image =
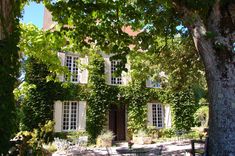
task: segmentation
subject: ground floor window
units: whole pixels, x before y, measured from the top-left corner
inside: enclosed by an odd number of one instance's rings
[[[64,101],[63,104],[63,109],[62,114],[63,112],[62,130],[65,131],[70,131],[75,130],[77,129],[78,121],[79,110],[77,109],[79,109],[79,105],[77,104],[80,104],[76,101]]]
[[[163,105],[159,103],[149,103],[148,106],[148,121],[150,125],[155,127],[158,128],[163,128],[164,126],[164,116]]]

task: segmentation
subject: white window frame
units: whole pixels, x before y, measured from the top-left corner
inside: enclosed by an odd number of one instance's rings
[[[151,125],[157,128],[164,128],[164,108],[162,104],[160,103],[151,103],[151,111],[152,121]]]
[[[116,72],[114,71],[117,71],[117,67],[116,66],[120,64],[120,60],[113,60],[109,62],[111,63],[110,67],[111,68],[110,71],[111,74],[110,79],[110,84],[113,85],[122,85],[123,84],[122,80],[123,82],[122,78],[123,79],[121,75],[117,77],[116,77],[112,74]]]
[[[66,132],[67,131],[76,131],[78,129],[79,121],[79,102],[77,101],[63,101],[62,104],[62,131]],[[72,110],[72,104],[74,103],[76,104],[76,108],[75,113],[76,114],[75,118],[73,118],[72,113],[73,113]],[[65,104],[68,104],[69,108],[68,106],[68,112],[64,112],[66,111],[65,108]],[[73,127],[72,126],[72,119],[75,119],[74,123],[75,123]],[[68,123],[67,128],[65,128],[65,124],[66,122]],[[66,114],[67,114],[69,115],[65,117]],[[66,120],[64,119],[68,118],[68,120]],[[76,128],[73,128],[74,127]]]
[[[146,79],[146,87],[149,88],[161,88],[162,87],[160,82],[153,80],[150,79],[150,77],[147,81]]]
[[[64,77],[65,81],[69,81],[68,80],[74,83],[79,83],[80,77],[80,70],[77,64],[77,62],[79,59],[79,57],[77,56],[69,55],[65,55],[65,62],[64,64],[68,69],[71,75],[68,75],[71,77],[67,78],[69,77],[65,75]],[[68,65],[68,58],[71,57],[71,61]]]

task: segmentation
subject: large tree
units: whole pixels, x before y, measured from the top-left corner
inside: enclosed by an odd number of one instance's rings
[[[16,129],[15,110],[15,103],[13,94],[13,90],[15,86],[16,81],[17,81],[19,61],[18,60],[18,51],[17,44],[19,37],[19,32],[18,25],[20,13],[20,2],[13,0],[1,0],[0,3],[0,132],[1,136],[0,143],[0,154],[7,152],[9,145],[9,141]]]
[[[57,2],[53,1],[45,4],[52,13],[54,18],[61,26],[60,32],[67,36],[67,40],[73,45],[74,51],[78,51],[84,46],[89,46],[89,43],[95,43],[100,49],[109,53],[116,53],[125,62],[123,55],[131,52],[130,47],[131,44],[135,45],[135,49],[143,52],[146,50],[158,54],[165,50],[157,43],[158,37],[165,37],[166,41],[170,38],[174,38],[178,32],[182,37],[190,35],[194,41],[194,45],[204,64],[210,100],[209,143],[209,149],[210,155],[235,155],[235,75],[235,52],[234,48],[235,36],[235,4],[234,0],[157,0],[103,0],[99,1],[95,0],[84,0],[80,1],[68,0],[62,0]],[[129,29],[129,26],[140,33],[125,33],[125,30]],[[167,47],[167,43],[162,47]]]

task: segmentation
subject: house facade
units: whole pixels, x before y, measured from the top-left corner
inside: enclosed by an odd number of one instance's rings
[[[55,132],[86,131],[86,120],[87,106],[90,104],[86,101],[79,101],[71,99],[70,101],[55,101],[54,106],[54,110]],[[61,65],[67,67],[70,73],[69,75],[62,75],[58,76],[59,80],[62,82],[68,81],[78,85],[88,85],[89,70],[79,68],[89,64],[89,57],[81,57],[77,54],[65,52],[59,52],[58,56],[61,62]],[[146,107],[147,111],[146,119],[142,119],[144,123],[147,119],[146,125],[154,127],[157,129],[167,128],[171,128],[171,113],[170,106],[162,103],[157,99],[141,104]],[[120,106],[112,105],[107,114],[107,119],[106,128],[114,132],[116,140],[127,140],[128,118],[128,111],[127,107],[128,103],[124,105]],[[120,86],[124,87],[128,85],[132,80],[129,72],[123,72],[119,77],[114,74],[117,69],[120,62],[119,60],[110,60],[110,55],[102,54],[104,60],[106,84],[110,86]],[[154,89],[161,90],[161,84],[150,80],[146,80],[146,87]],[[131,65],[127,63],[126,68],[131,72]],[[116,96],[120,96],[119,94]]]
[[[78,100],[73,99],[69,100],[63,101],[58,100],[54,102],[54,111],[53,117],[55,122],[54,131],[57,132],[84,131],[86,130],[87,117],[88,109],[89,104],[87,100]],[[67,81],[73,83],[77,85],[87,85],[89,77],[89,69],[81,67],[89,64],[89,56],[82,57],[78,54],[67,52],[58,52],[58,56],[61,62],[61,65],[67,67],[70,74],[64,75],[59,75],[58,78],[62,83]],[[171,128],[171,112],[170,105],[164,104],[157,99],[153,99],[145,103],[140,104],[143,105],[147,111],[146,115],[143,119],[144,124],[154,127],[157,129],[167,128]],[[104,127],[112,131],[116,135],[115,140],[126,140],[128,131],[128,103],[123,104],[125,105],[119,106],[112,104],[107,114],[107,123],[104,123]],[[124,66],[128,69],[128,72],[122,72],[122,74],[118,76],[114,73],[118,68],[120,61],[118,60],[111,60],[111,55],[102,54],[104,61],[104,66],[105,68],[104,73],[106,80],[106,85],[111,86],[120,86],[124,87],[129,85],[133,81],[130,73],[132,64],[128,63]],[[44,16],[44,23],[43,28],[44,30],[49,29],[53,24],[50,13],[45,9]],[[150,88],[158,90],[161,90],[161,84],[148,79],[146,82],[146,88]],[[117,94],[117,99],[122,100],[120,94]]]

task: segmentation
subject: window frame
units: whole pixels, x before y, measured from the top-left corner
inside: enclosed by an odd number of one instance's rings
[[[150,103],[151,107],[151,119],[152,117],[151,121],[151,125],[155,127],[156,129],[160,129],[165,127],[164,122],[164,108],[163,104],[159,103]],[[160,108],[161,113],[159,116],[158,108]],[[155,110],[153,110],[153,106],[155,106]],[[156,119],[153,118],[156,117]],[[160,122],[158,121],[161,120]],[[160,125],[161,123],[161,127]]]
[[[79,101],[63,101],[62,104],[62,118],[61,131],[63,132],[67,132],[74,131],[78,130],[79,122]],[[72,122],[72,103],[75,103],[76,105],[76,115],[75,119],[77,119],[73,122],[75,122],[75,127],[77,128],[73,129],[71,124]],[[65,121],[65,108],[64,104],[69,104],[68,113],[68,121]],[[65,127],[65,122],[68,122],[68,129],[63,128]]]
[[[65,81],[69,81],[73,83],[80,83],[80,70],[76,62],[77,61],[79,60],[79,57],[80,56],[67,54],[65,55],[64,66],[68,68],[70,74],[68,75],[64,75],[64,79]],[[68,57],[71,57],[71,61],[70,66],[68,66]],[[77,80],[74,80],[74,79],[75,75]],[[76,61],[75,59],[76,57]],[[69,75],[69,79],[68,77]]]
[[[149,88],[162,88],[162,86],[160,82],[152,80],[149,78],[150,79],[146,80],[146,87]]]
[[[116,78],[113,74],[113,72],[114,74],[117,69],[117,67],[116,66],[120,64],[120,60],[111,60],[110,63],[110,84],[113,85],[122,85],[123,83],[123,79],[122,75],[121,75],[117,77]]]

